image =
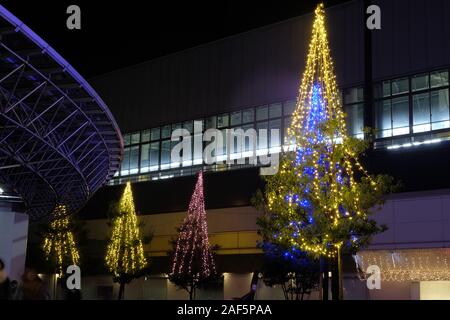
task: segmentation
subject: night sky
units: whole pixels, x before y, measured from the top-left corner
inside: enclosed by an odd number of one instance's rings
[[[175,1],[167,0],[163,2],[136,0],[118,1],[88,0],[0,0],[3,5],[44,39],[78,70],[84,77],[89,78],[121,68],[212,41],[313,11],[319,1],[296,0],[292,1],[246,1],[240,0],[226,1],[222,0],[206,1]],[[81,30],[67,30],[66,25],[66,8],[73,3],[81,7]],[[347,1],[339,0],[324,1],[327,7]]]

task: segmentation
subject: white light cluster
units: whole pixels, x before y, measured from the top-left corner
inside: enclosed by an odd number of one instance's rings
[[[389,146],[386,148],[389,150],[394,150],[402,148],[409,148],[414,146],[418,146],[426,144],[432,144],[439,143],[443,140],[441,139],[430,139],[432,140],[427,140],[419,142],[415,142],[400,144]]]

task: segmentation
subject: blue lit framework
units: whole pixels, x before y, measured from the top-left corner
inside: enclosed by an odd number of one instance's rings
[[[57,53],[37,35],[7,10],[0,5],[0,183],[21,196],[31,219],[36,220],[50,213],[58,202],[66,204],[70,213],[78,210],[97,189],[108,182],[119,168],[123,152],[123,142],[120,130],[105,104],[85,80]]]

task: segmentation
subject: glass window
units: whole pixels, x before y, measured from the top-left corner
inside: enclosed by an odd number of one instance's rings
[[[159,140],[160,138],[160,129],[159,127],[157,128],[152,128],[151,131],[151,140]]]
[[[225,114],[218,116],[217,125],[218,128],[221,128],[229,126],[229,116],[228,114]]]
[[[172,124],[172,132],[177,129],[181,129],[182,128],[182,124],[180,123],[175,123],[177,124]]]
[[[449,99],[448,88],[443,90],[433,91],[431,93],[431,114],[432,128],[433,130],[446,128],[450,128],[449,115]]]
[[[131,136],[131,144],[136,144],[140,143],[140,132],[135,132],[137,133],[133,133]]]
[[[144,144],[141,147],[141,158],[140,171],[143,172],[154,171],[159,169],[158,164],[159,166],[159,142],[152,142],[154,143]]]
[[[392,134],[391,108],[391,103],[390,99],[388,100],[380,101],[376,103],[375,110],[376,132],[376,137],[379,138],[390,137]]]
[[[392,81],[389,80],[385,81],[375,84],[374,89],[374,96],[375,98],[388,97],[391,95],[391,82]]]
[[[210,117],[206,119],[205,120],[205,130],[211,128],[216,128],[216,116],[211,116],[213,117]]]
[[[149,156],[150,144],[145,144],[141,145],[141,153],[140,168],[140,172],[146,172],[148,171],[149,163]]]
[[[237,111],[232,113],[231,114],[230,120],[231,126],[233,126],[241,124],[241,111]]]
[[[417,94],[413,96],[413,133],[428,131],[430,130],[430,102],[429,98],[430,98],[428,91],[427,93]]]
[[[267,135],[268,133],[269,144],[270,148],[278,147],[280,146],[281,126],[281,119],[275,119],[277,120],[273,120],[269,121],[269,129]],[[274,135],[274,139],[272,139],[272,134],[271,130],[273,129],[278,129],[278,135]]]
[[[245,109],[247,110],[243,110],[242,117],[242,123],[246,123],[253,122],[254,120],[254,109]]]
[[[121,165],[121,174],[122,176],[130,174],[129,173],[129,169],[130,151],[130,147],[126,147],[125,149],[124,147],[124,152],[123,159]]]
[[[183,149],[179,152],[180,161],[181,160],[185,157],[186,157],[186,161],[190,161],[192,160],[192,143],[191,145],[191,153],[190,155],[185,153],[186,151],[187,150]],[[182,163],[178,162],[174,162],[175,159],[171,159],[171,168],[178,167],[182,165]],[[171,141],[171,148],[170,153],[172,149],[173,150],[174,147],[180,143],[181,139],[178,141]],[[192,162],[191,161],[190,164],[188,165],[192,165]]]
[[[183,123],[183,128],[189,131],[190,134],[194,133],[193,132],[193,121],[187,121]]]
[[[276,104],[271,104],[269,107],[269,118],[276,118],[281,117],[282,109],[282,104],[280,103],[274,103]]]
[[[243,145],[244,145],[243,148],[244,150],[242,151],[251,151],[254,149],[250,147],[253,145],[253,142],[249,140],[251,139],[247,137],[243,137],[245,138]],[[246,125],[242,126],[243,131],[245,132],[250,129],[254,129],[254,127],[251,123],[251,125]]]
[[[448,84],[448,72],[446,71],[438,71],[436,72],[432,72],[430,75],[430,77],[431,87],[434,88],[442,86],[447,86]]]
[[[161,132],[161,138],[163,139],[172,137],[171,136],[171,127],[170,125],[166,125],[162,127]]]
[[[141,132],[141,142],[146,142],[150,141],[150,130],[148,129],[149,130],[145,130]]]
[[[409,79],[407,78],[404,78],[400,79],[392,80],[392,95],[402,94],[405,93],[409,92]]]
[[[382,84],[382,93],[383,97],[386,97],[391,95],[391,85],[390,81],[383,81]]]
[[[357,104],[350,105],[345,107],[345,111],[347,115],[347,124],[348,134],[355,137],[359,138],[363,138],[363,128],[364,124],[363,121],[363,117],[364,105],[361,103]]]
[[[344,95],[344,103],[347,104],[359,102],[363,101],[363,87],[354,87],[356,88],[352,88],[345,90]]]
[[[393,136],[398,135],[407,134],[410,132],[409,127],[409,104],[408,100],[409,100],[408,96],[403,97],[392,99],[392,120]]]
[[[256,127],[257,137],[257,141],[258,141],[257,145],[257,149],[259,150],[263,149],[267,149],[268,145],[268,141],[269,133],[267,129],[268,129],[268,122],[266,121],[262,122],[258,122]],[[260,130],[263,130],[261,129],[266,129],[267,131],[266,139],[262,139],[261,136]]]
[[[228,129],[222,129],[221,131],[223,139],[223,143],[222,148],[219,147],[221,146],[217,144],[216,147],[217,152],[217,156],[226,156],[227,152],[227,144],[228,136],[226,130]],[[226,159],[226,157],[221,157],[217,160],[221,161]],[[214,156],[214,153],[213,154]]]
[[[123,137],[124,141],[124,145],[126,146],[130,144],[131,140],[131,135],[129,134],[125,134]]]
[[[161,141],[161,169],[166,169],[170,168],[170,162],[171,144],[171,140]]]
[[[132,146],[130,150],[130,174],[134,174],[138,173],[139,159],[139,146]]]
[[[296,101],[295,100],[291,100],[284,103],[284,115],[286,116],[290,116],[294,113],[296,105]]]
[[[412,91],[417,91],[427,89],[429,88],[429,78],[428,74],[423,74],[425,75],[420,75],[412,77]]]
[[[266,106],[261,106],[263,107],[258,107],[256,111],[256,121],[265,120],[269,119],[268,118],[268,107]]]

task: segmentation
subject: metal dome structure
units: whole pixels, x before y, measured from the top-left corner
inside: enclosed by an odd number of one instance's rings
[[[76,70],[42,39],[0,4],[0,183],[20,195],[32,220],[36,220],[50,213],[58,202],[66,204],[71,212],[78,210],[96,190],[107,182],[119,168],[123,152],[123,140],[119,129],[113,117],[105,104],[89,84],[80,76]]]

